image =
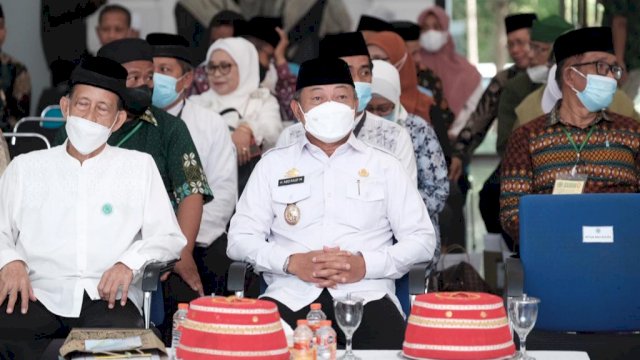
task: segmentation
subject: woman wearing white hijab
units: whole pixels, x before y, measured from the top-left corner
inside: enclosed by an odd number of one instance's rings
[[[404,126],[408,131],[412,139],[417,164],[418,176],[418,189],[424,201],[435,229],[439,235],[438,215],[444,208],[449,192],[449,185],[447,165],[437,136],[432,126],[424,119],[414,114],[408,113],[402,105],[400,100],[401,92],[401,83],[398,70],[388,62],[381,60],[373,60],[372,85],[372,98],[368,105],[367,110],[390,121],[396,122]],[[439,244],[436,253],[435,259],[439,254]]]
[[[191,96],[191,100],[222,115],[232,132],[232,139],[237,151],[239,168],[238,179],[241,192],[253,168],[259,159],[261,152],[274,146],[282,129],[282,123],[279,106],[276,98],[266,89],[259,87],[259,69],[258,54],[255,46],[245,39],[236,37],[220,39],[213,43],[208,50],[206,58],[206,69],[210,85],[210,89],[199,95]]]

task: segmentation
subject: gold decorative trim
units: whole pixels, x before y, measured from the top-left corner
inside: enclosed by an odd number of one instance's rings
[[[244,325],[214,324],[198,322],[190,319],[187,319],[183,324],[184,328],[203,332],[219,334],[253,335],[257,335],[273,333],[282,330],[281,322],[277,322],[264,325]]]
[[[504,327],[508,324],[507,318],[475,320],[471,319],[453,319],[433,318],[421,317],[413,315],[409,316],[408,323],[423,327],[459,329],[488,329]]]
[[[500,350],[508,348],[514,344],[511,341],[499,344],[492,345],[476,346],[466,346],[446,345],[424,344],[420,344],[410,343],[405,341],[403,344],[403,347],[418,350],[450,351],[455,352],[470,352],[493,351]]]
[[[282,355],[288,353],[289,351],[287,348],[274,350],[258,351],[240,351],[222,350],[210,349],[191,347],[181,344],[177,347],[186,351],[201,354],[222,356],[243,357],[250,358],[264,356],[273,356]]]
[[[418,306],[424,308],[436,310],[460,310],[464,311],[485,310],[493,310],[498,309],[503,307],[502,303],[491,304],[475,305],[464,305],[442,304],[434,304],[426,302],[420,301],[415,301],[413,306]]]
[[[247,309],[227,308],[213,307],[190,304],[190,310],[194,310],[199,311],[213,313],[231,314],[248,315],[261,315],[272,314],[277,312],[277,308],[275,306],[271,309]]]

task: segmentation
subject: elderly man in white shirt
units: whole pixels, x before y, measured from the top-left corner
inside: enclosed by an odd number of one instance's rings
[[[64,337],[72,327],[143,327],[140,311],[142,296],[138,275],[147,262],[155,260],[165,261],[177,258],[187,242],[181,232],[155,163],[148,154],[111,147],[106,144],[109,135],[120,127],[126,119],[121,100],[128,72],[118,63],[102,58],[89,58],[73,71],[71,93],[59,101],[67,120],[65,127],[70,139],[60,146],[19,156],[12,161],[0,180],[0,340],[0,358],[19,359],[37,359],[53,337]]]
[[[365,110],[372,96],[372,63],[367,46],[361,32],[354,32],[328,35],[320,42],[320,54],[322,58],[340,58],[348,64],[356,89],[359,104],[356,110],[356,117],[353,132],[356,137],[366,143],[383,148],[393,154],[403,165],[413,183],[417,186],[417,165],[412,141],[408,132],[405,128],[395,123],[390,122],[375,114]],[[302,124],[298,123],[284,129],[278,140],[277,147],[296,142],[306,135]]]
[[[201,106],[186,98],[186,93],[193,81],[193,71],[188,41],[179,35],[159,33],[148,34],[146,40],[153,48],[154,74],[154,84],[152,100],[154,105],[183,120],[187,126],[200,156],[209,185],[214,193],[214,199],[203,206],[203,214],[193,254],[203,288],[198,292],[193,289],[177,275],[171,275],[165,285],[165,324],[170,330],[172,321],[171,314],[175,313],[179,302],[188,302],[203,294],[217,294],[222,295],[226,288],[225,276],[231,262],[226,255],[227,240],[226,229],[236,205],[238,193],[236,156],[230,133],[225,120],[217,113]]]
[[[268,286],[263,296],[277,303],[282,318],[294,327],[297,319],[304,318],[312,302],[320,302],[336,330],[332,299],[351,293],[365,299],[364,317],[354,339],[355,346],[362,348],[401,348],[404,331],[404,319],[395,291],[395,280],[405,274],[413,264],[429,260],[433,257],[436,240],[434,230],[419,192],[399,161],[386,151],[367,145],[352,134],[353,122],[358,101],[347,63],[335,57],[309,60],[301,66],[297,84],[299,97],[291,103],[292,109],[307,133],[298,142],[267,152],[256,167],[239,202],[231,223],[227,253],[233,259],[251,262],[262,274]],[[339,341],[343,342],[342,332],[338,331]]]

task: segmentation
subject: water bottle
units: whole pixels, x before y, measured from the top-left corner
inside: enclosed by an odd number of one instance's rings
[[[307,320],[301,319],[297,321],[297,326],[294,331],[293,338],[293,349],[291,352],[291,360],[315,360],[314,335],[313,331],[310,328],[307,323]]]
[[[331,320],[323,320],[320,322],[320,326],[316,333],[316,352],[318,360],[323,359],[332,360],[336,360],[337,346],[337,335],[335,331],[331,325]]]
[[[310,306],[310,311],[306,317],[309,326],[314,333],[318,330],[321,321],[328,319],[325,314],[321,309],[322,305],[319,303],[312,303]]]
[[[182,324],[187,317],[188,308],[189,304],[185,303],[178,303],[178,309],[175,313],[173,317],[172,338],[171,344],[173,355],[173,359],[177,359],[176,355],[176,351],[180,341],[182,329]]]

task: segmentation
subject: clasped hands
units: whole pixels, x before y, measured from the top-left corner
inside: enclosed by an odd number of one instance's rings
[[[324,246],[323,250],[312,251],[305,253],[297,253],[290,256],[287,271],[304,281],[316,284],[317,287],[326,288],[335,288],[339,284],[345,284],[357,282],[364,278],[366,271],[365,261],[361,254],[355,254],[348,251],[342,250],[338,247],[333,248]]]
[[[0,271],[0,306],[7,300],[7,304],[6,313],[12,314],[20,296],[20,310],[22,314],[26,314],[28,310],[29,302],[37,300],[34,294],[27,271],[26,265],[23,261],[18,260],[7,263]],[[125,306],[128,298],[128,290],[133,278],[133,272],[129,267],[122,263],[118,262],[103,274],[97,288],[99,294],[101,299],[107,301],[110,309],[114,308],[118,291],[121,290],[120,306]]]

